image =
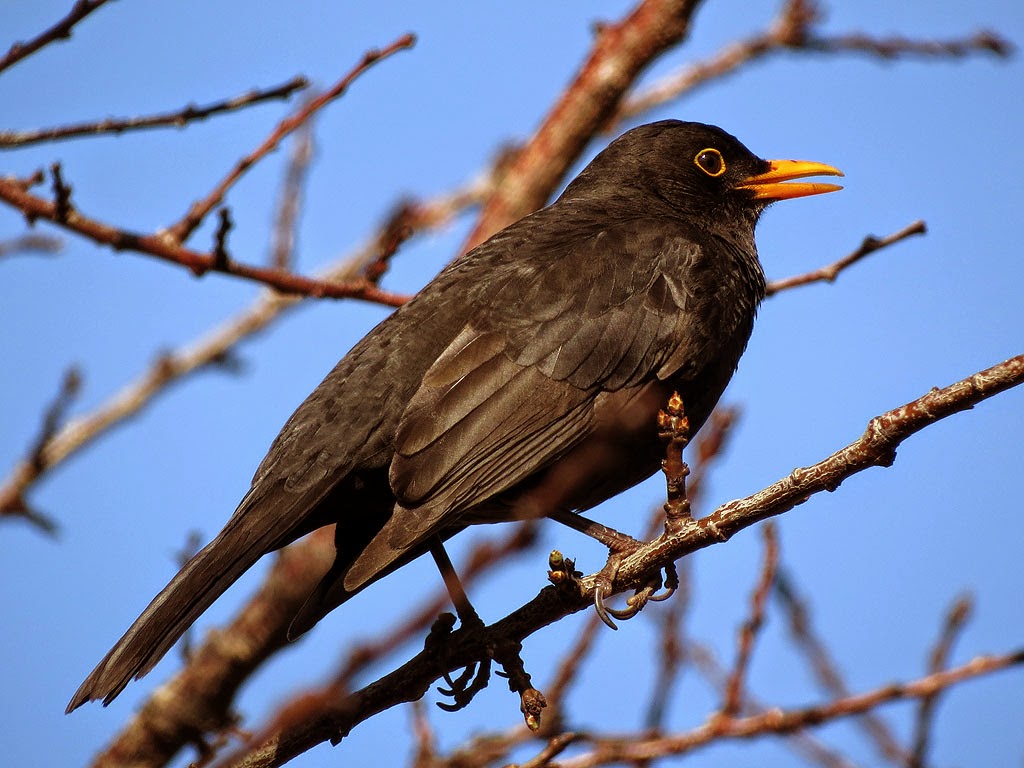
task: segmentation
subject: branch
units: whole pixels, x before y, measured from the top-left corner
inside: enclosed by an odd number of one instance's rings
[[[47,235],[27,234],[4,241],[0,241],[0,258],[27,253],[54,254],[59,252],[63,246],[61,239]]]
[[[980,32],[968,37],[943,41],[910,39],[903,37],[880,38],[859,33],[833,36],[820,33],[816,29],[823,19],[820,9],[813,0],[787,0],[778,15],[765,29],[747,38],[728,45],[706,60],[693,63],[664,77],[625,100],[609,124],[609,129],[668,102],[676,100],[702,86],[737,72],[743,66],[777,53],[860,53],[889,60],[914,56],[934,58],[960,58],[976,53],[990,53],[1004,58],[1011,56],[1015,49],[1008,41],[991,32]]]
[[[943,418],[966,409],[1024,381],[1024,354],[999,364],[872,419],[864,436],[812,467],[794,470],[789,476],[751,496],[722,505],[716,511],[670,535],[663,535],[623,560],[613,582],[616,593],[644,585],[666,564],[709,545],[720,543],[757,522],[782,513],[807,500],[814,493],[835,489],[847,478],[871,466],[890,466],[898,445],[910,435]],[[338,742],[358,724],[393,706],[419,699],[436,679],[488,657],[488,649],[496,642],[519,643],[540,629],[592,605],[598,575],[581,578],[577,592],[554,586],[543,589],[533,600],[482,631],[459,630],[450,634],[443,657],[428,648],[394,671],[346,697],[331,703],[331,709],[284,730],[234,765],[249,768],[278,766],[324,741]],[[810,725],[822,719],[857,714],[894,698],[921,696],[963,678],[1024,662],[1023,651],[1008,656],[983,659],[948,673],[940,673],[908,685],[887,687],[878,692],[835,702],[819,708],[741,719],[717,718],[713,735],[728,737],[762,732],[769,727],[776,733]],[[626,760],[643,759],[643,754],[630,753]]]
[[[973,602],[969,596],[963,596],[956,600],[947,613],[939,638],[929,657],[929,672],[933,674],[941,672],[946,667],[953,644],[963,629],[971,613]],[[908,768],[925,768],[927,763],[926,758],[931,728],[935,711],[941,691],[938,690],[921,698],[918,703],[912,746],[911,759],[907,763]]]
[[[319,298],[356,298],[391,306],[400,306],[408,297],[381,290],[368,281],[359,279],[341,283],[306,277],[274,268],[258,267],[237,262],[227,257],[220,236],[211,252],[200,252],[181,245],[165,237],[132,232],[86,216],[70,203],[70,188],[63,182],[59,164],[53,166],[55,197],[52,202],[31,193],[19,181],[9,178],[0,179],[0,199],[23,213],[29,223],[42,219],[117,251],[128,251],[149,256],[187,268],[198,277],[210,272],[218,272],[261,283],[283,293]],[[218,234],[227,234],[223,226]]]
[[[926,224],[919,219],[899,231],[882,238],[868,235],[857,249],[832,264],[804,274],[769,282],[766,288],[766,297],[784,290],[817,282],[834,282],[841,272],[864,258],[870,254],[915,235],[922,235],[926,233]]]
[[[813,631],[806,602],[799,597],[785,572],[780,572],[775,583],[775,593],[782,603],[789,617],[790,632],[798,648],[811,664],[812,670],[823,690],[836,698],[849,697],[850,690],[840,674],[824,643]],[[909,765],[910,753],[902,747],[886,721],[874,712],[866,712],[857,719],[882,756],[897,766]]]
[[[309,120],[314,114],[344,93],[354,80],[376,63],[401,50],[412,47],[416,37],[407,33],[381,50],[373,49],[365,53],[359,63],[328,90],[306,103],[293,115],[280,122],[260,146],[237,162],[235,166],[205,198],[194,203],[183,218],[163,233],[167,239],[177,243],[183,243],[214,208],[220,205],[228,189],[253,165],[275,150],[285,137]]]
[[[883,704],[900,700],[919,699],[947,689],[965,680],[973,679],[1024,663],[1024,648],[1001,655],[980,656],[961,666],[942,672],[934,673],[910,682],[886,685],[871,691],[838,699],[816,706],[786,710],[775,709],[742,718],[718,719],[685,733],[662,737],[631,739],[596,739],[593,751],[560,761],[559,768],[590,768],[611,763],[628,763],[672,755],[678,756],[722,739],[748,739],[755,736],[784,734],[873,710]]]
[[[31,55],[43,47],[58,40],[65,40],[70,38],[72,28],[79,22],[91,13],[107,2],[107,0],[77,0],[69,13],[57,23],[33,39],[27,42],[16,42],[0,60],[0,72]]]
[[[76,367],[72,366],[65,373],[57,396],[46,410],[39,436],[30,450],[27,457],[22,463],[22,477],[26,484],[33,482],[40,476],[45,468],[43,454],[46,445],[60,428],[68,409],[79,392],[81,385],[81,375]],[[56,534],[57,527],[54,521],[31,507],[21,493],[14,494],[0,493],[0,519],[7,517],[21,517],[48,534]]]
[[[263,584],[226,626],[207,635],[176,674],[149,697],[138,712],[93,761],[94,768],[121,765],[120,756],[131,755],[134,767],[166,765],[184,747],[194,743],[207,758],[215,757],[203,744],[222,741],[220,733],[235,726],[233,703],[238,688],[259,667],[288,644],[286,628],[335,558],[334,529],[332,525],[281,551]],[[353,646],[331,679],[321,687],[298,694],[276,709],[245,743],[254,742],[308,718],[346,696],[355,677],[427,629],[447,603],[447,593],[443,589],[397,625]],[[512,528],[502,540],[481,542],[474,546],[460,572],[467,585],[535,541],[534,526],[524,525]]]
[[[723,702],[720,714],[729,717],[737,715],[741,710],[744,697],[744,685],[753,651],[754,644],[763,625],[767,600],[778,569],[779,552],[778,537],[774,526],[769,520],[763,528],[765,547],[764,561],[760,578],[751,598],[750,615],[741,628],[736,661],[726,683]]]
[[[589,57],[533,136],[518,153],[499,186],[488,200],[463,250],[469,250],[502,228],[543,206],[590,141],[614,113],[627,90],[643,70],[658,56],[684,39],[699,0],[643,0],[620,22],[600,25]]]
[[[189,105],[177,111],[146,116],[127,118],[107,118],[103,120],[26,131],[0,130],[0,149],[7,149],[45,142],[122,133],[126,131],[169,127],[182,128],[190,123],[204,120],[214,115],[233,111],[274,99],[288,99],[294,92],[308,87],[308,81],[300,75],[276,87],[259,90],[251,90],[241,95],[204,106]]]
[[[26,461],[18,464],[0,486],[0,508],[12,498],[24,498],[30,488],[42,475],[147,407],[172,384],[230,358],[238,344],[265,329],[284,314],[300,305],[303,297],[266,290],[246,309],[191,343],[161,354],[151,366],[94,410],[69,422],[42,445],[39,472],[31,472]],[[492,177],[482,176],[466,186],[430,200],[405,204],[410,212],[406,219],[407,226],[414,232],[425,232],[444,226],[458,214],[483,198],[493,183]],[[360,280],[367,267],[378,260],[380,245],[386,225],[362,245],[323,270],[318,279],[327,284],[350,284]],[[29,186],[22,181],[0,179],[0,198],[8,188],[24,191]]]

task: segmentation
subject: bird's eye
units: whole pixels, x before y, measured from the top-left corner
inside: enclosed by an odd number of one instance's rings
[[[700,151],[694,158],[695,163],[703,172],[712,177],[717,177],[725,173],[726,169],[726,165],[721,153],[717,149],[707,148]]]

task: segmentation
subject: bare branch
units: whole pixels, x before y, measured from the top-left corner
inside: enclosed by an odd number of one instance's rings
[[[928,671],[933,674],[938,673],[946,668],[950,652],[955,641],[964,628],[972,610],[973,602],[971,596],[962,596],[956,600],[947,613],[939,638],[929,657]],[[938,690],[919,699],[912,744],[911,758],[907,764],[908,768],[925,768],[929,739],[934,716],[941,691]]]
[[[409,48],[415,43],[415,37],[407,33],[381,50],[373,49],[365,53],[359,63],[328,90],[304,104],[298,111],[281,122],[259,147],[236,163],[234,167],[205,198],[194,203],[182,219],[164,231],[165,238],[177,243],[183,243],[214,208],[221,204],[226,193],[249,168],[273,151],[285,137],[307,121],[322,108],[343,94],[354,81],[376,63],[401,50]]]
[[[308,81],[300,75],[280,85],[265,89],[251,90],[241,95],[203,106],[189,105],[176,111],[153,115],[125,118],[110,118],[48,128],[22,131],[6,130],[0,131],[0,149],[18,148],[40,143],[114,134],[130,131],[168,127],[182,128],[190,123],[204,120],[218,114],[234,111],[271,100],[289,98],[297,91],[308,87]]]
[[[824,745],[807,730],[803,729],[786,734],[786,743],[794,752],[827,768],[855,768],[849,759]],[[696,641],[690,640],[690,655],[694,666],[707,681],[717,690],[724,693],[728,683],[728,676],[710,648]],[[764,714],[773,708],[758,700],[748,692],[744,692],[740,713],[744,715]]]
[[[221,364],[242,341],[263,330],[284,314],[300,305],[302,297],[266,290],[247,308],[231,319],[189,344],[162,354],[154,364],[93,411],[75,418],[47,440],[41,451],[43,471],[48,471],[149,405],[172,384],[212,365]],[[494,182],[490,176],[481,176],[468,185],[436,198],[412,204],[408,225],[416,232],[428,231],[443,226],[468,207],[479,203]],[[382,235],[378,233],[370,237],[367,242],[322,271],[318,280],[324,283],[345,285],[365,279],[360,276],[379,256],[379,245]],[[22,498],[39,477],[26,462],[21,462],[0,486],[0,503],[11,498]],[[0,179],[0,198],[6,189],[25,190],[29,185],[19,180]]]
[[[16,180],[0,178],[0,199],[22,212],[30,223],[44,219],[102,245],[106,245],[118,251],[128,251],[150,256],[188,268],[198,277],[213,271],[261,283],[284,293],[320,298],[357,298],[390,306],[400,306],[408,297],[384,291],[363,278],[341,283],[307,277],[271,268],[253,266],[228,260],[224,251],[215,247],[209,254],[193,250],[158,235],[147,235],[129,231],[86,216],[78,211],[70,202],[71,189],[64,181],[58,164],[53,166],[55,199],[51,202],[30,193]],[[223,219],[218,235],[227,235]]]
[[[73,27],[91,13],[107,2],[107,0],[77,0],[71,10],[65,17],[30,41],[15,43],[0,60],[0,72],[29,56],[48,44],[61,40],[70,39]]]
[[[779,555],[778,537],[774,525],[769,521],[763,528],[765,551],[761,575],[751,598],[750,616],[741,627],[738,651],[736,661],[727,681],[721,714],[727,717],[735,716],[741,711],[744,683],[757,636],[763,624],[767,599],[777,572]]]
[[[807,659],[823,690],[836,698],[848,697],[851,691],[843,679],[825,644],[814,632],[806,602],[798,595],[792,582],[784,571],[779,571],[775,584],[775,592],[788,616],[791,635],[797,646]],[[911,756],[900,744],[887,722],[879,714],[868,711],[857,718],[868,736],[874,743],[880,754],[895,765],[906,766]]]
[[[748,739],[755,736],[784,734],[823,723],[867,712],[889,702],[910,699],[918,699],[949,688],[963,681],[986,675],[1024,663],[1024,648],[1006,654],[980,656],[965,664],[947,671],[934,673],[910,682],[890,684],[867,692],[833,700],[821,705],[789,710],[774,709],[742,718],[718,718],[688,732],[669,736],[632,739],[594,739],[595,747],[589,752],[560,761],[559,768],[592,768],[596,766],[654,759],[670,755],[680,755],[724,739]]]
[[[468,250],[512,222],[542,207],[590,141],[608,121],[625,93],[643,69],[659,55],[685,38],[698,0],[643,0],[620,22],[600,25],[589,57],[527,144],[519,151],[498,188],[487,202],[464,248]]]
[[[0,241],[0,258],[27,253],[52,254],[58,253],[63,248],[63,241],[59,238],[47,235],[35,234],[27,234],[4,241]]]
[[[26,483],[34,482],[45,470],[44,451],[46,445],[60,428],[68,409],[80,390],[82,378],[78,369],[72,365],[65,373],[57,396],[45,412],[40,433],[30,450],[26,459],[21,462],[22,476]],[[14,493],[0,492],[0,519],[7,517],[21,517],[48,534],[55,535],[57,528],[56,523],[46,516],[29,506],[22,493]]]
[[[747,498],[728,503],[676,534],[664,535],[622,560],[613,584],[616,593],[648,583],[653,573],[680,557],[710,545],[726,541],[742,529],[789,510],[818,492],[835,489],[844,479],[871,466],[890,466],[897,446],[910,435],[943,418],[959,412],[1024,381],[1024,354],[999,364],[942,389],[934,389],[918,399],[872,419],[864,436],[812,467],[794,470],[788,477]],[[543,627],[592,605],[598,583],[597,574],[580,580],[577,594],[555,586],[544,588],[533,600],[482,631],[460,629],[448,636],[444,655],[425,650],[402,666],[360,690],[330,702],[329,709],[275,735],[234,765],[250,768],[276,766],[324,741],[338,742],[355,726],[389,707],[421,698],[435,679],[486,658],[494,642],[517,643]],[[906,685],[889,686],[877,692],[835,701],[820,707],[735,720],[722,717],[698,730],[700,744],[711,738],[747,736],[762,732],[784,732],[836,717],[858,714],[892,699],[921,696],[965,678],[1024,662],[1024,650],[1006,656],[983,658],[950,672],[937,674]],[[646,751],[630,751],[609,759],[642,760],[654,756]],[[642,744],[666,745],[674,750],[676,742],[656,738]]]
[[[275,269],[290,270],[294,259],[297,228],[303,188],[313,154],[313,139],[311,123],[305,123],[295,136],[293,146],[281,191],[272,235],[271,264]]]
[[[776,18],[763,30],[745,39],[729,44],[708,59],[690,64],[664,77],[625,100],[609,125],[609,129],[664,104],[689,94],[698,88],[737,72],[745,65],[778,53],[857,53],[885,59],[907,58],[912,56],[934,58],[960,58],[977,53],[989,53],[1004,58],[1012,55],[1014,48],[1008,41],[991,32],[980,32],[968,37],[943,41],[910,39],[903,37],[881,38],[865,34],[827,35],[816,30],[823,18],[818,4],[810,0],[787,0]]]
[[[870,235],[864,238],[860,246],[848,255],[831,264],[804,274],[769,282],[766,288],[766,295],[770,296],[784,290],[817,282],[834,282],[841,272],[871,254],[915,235],[922,235],[926,233],[926,227],[923,221],[919,220],[896,232],[881,238]]]

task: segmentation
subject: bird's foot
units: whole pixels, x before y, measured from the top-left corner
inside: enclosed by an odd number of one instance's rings
[[[594,595],[594,607],[600,619],[611,629],[618,629],[612,617],[621,620],[627,620],[636,615],[651,601],[658,602],[668,599],[675,592],[679,585],[679,580],[674,564],[670,564],[664,567],[664,579],[659,570],[651,581],[639,588],[627,599],[625,608],[616,609],[609,606],[606,601],[613,593],[614,580],[622,561],[629,552],[612,551],[605,566],[596,576]]]
[[[437,702],[437,707],[450,712],[458,711],[468,705],[476,695],[488,685],[492,660],[488,657],[479,662],[475,662],[464,667],[458,675],[453,677],[453,672],[444,672],[443,678],[448,687],[437,687],[438,692],[444,697],[451,698],[452,702]],[[425,649],[442,655],[446,653],[447,644],[453,634],[456,618],[452,613],[442,613],[433,624],[424,644]],[[460,631],[485,633],[486,629],[482,621],[475,612],[468,616],[460,616]]]

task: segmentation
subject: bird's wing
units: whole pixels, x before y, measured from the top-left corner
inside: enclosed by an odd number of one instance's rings
[[[389,524],[388,537],[398,552],[421,540],[445,520],[450,520],[512,487],[578,445],[594,428],[595,401],[599,394],[629,388],[657,376],[685,338],[680,338],[681,318],[696,300],[681,279],[699,258],[699,248],[687,239],[647,233],[641,224],[601,232],[572,246],[532,273],[507,275],[493,305],[472,318],[427,372],[399,422],[390,482],[403,509]]]

